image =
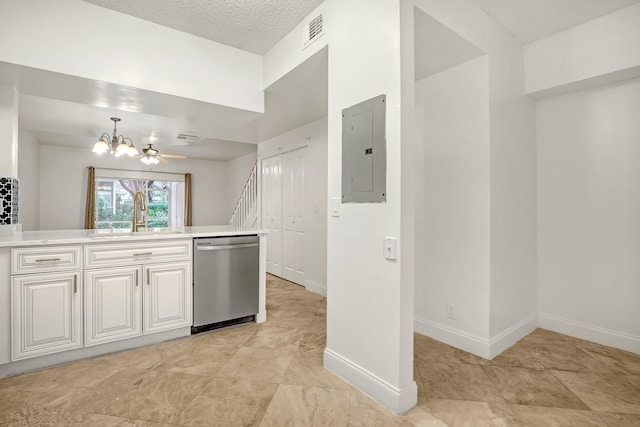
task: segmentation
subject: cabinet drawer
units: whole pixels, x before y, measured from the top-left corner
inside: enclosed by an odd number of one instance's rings
[[[170,241],[157,240],[149,243],[141,243],[103,244],[87,245],[84,247],[85,257],[85,268],[91,268],[109,266],[118,266],[135,265],[146,263],[173,261],[187,261],[191,259],[192,240]]]
[[[18,274],[42,272],[49,272],[82,269],[81,253],[82,254],[81,246],[55,246],[53,247],[15,248],[11,251],[12,255],[11,274]]]

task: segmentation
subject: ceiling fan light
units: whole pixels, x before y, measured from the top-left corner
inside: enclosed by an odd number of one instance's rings
[[[141,162],[147,165],[154,165],[159,163],[159,160],[156,158],[148,155],[141,158]]]
[[[96,142],[93,148],[93,152],[99,154],[103,154],[109,151],[109,147],[105,141],[101,140],[97,141],[99,142]]]

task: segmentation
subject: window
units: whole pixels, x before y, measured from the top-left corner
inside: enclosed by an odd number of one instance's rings
[[[136,193],[141,191],[147,210],[138,212],[138,219],[143,218],[147,228],[172,227],[184,226],[184,181],[177,181],[152,179],[158,176],[153,176],[148,179],[115,177],[97,177],[95,186],[96,196],[95,224],[97,229],[131,229],[133,217],[133,201]]]

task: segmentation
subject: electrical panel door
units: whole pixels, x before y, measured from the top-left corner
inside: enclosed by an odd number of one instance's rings
[[[385,127],[386,95],[381,95],[347,108],[343,110],[342,143],[342,203],[386,202],[386,144]]]

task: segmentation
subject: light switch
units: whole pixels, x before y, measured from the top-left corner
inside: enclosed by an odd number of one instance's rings
[[[342,200],[338,197],[333,197],[335,198],[331,198],[330,202],[331,216],[334,217],[340,217],[341,201]]]
[[[384,240],[384,254],[385,258],[391,260],[396,260],[397,258],[396,247],[396,238],[390,237],[386,237]]]

